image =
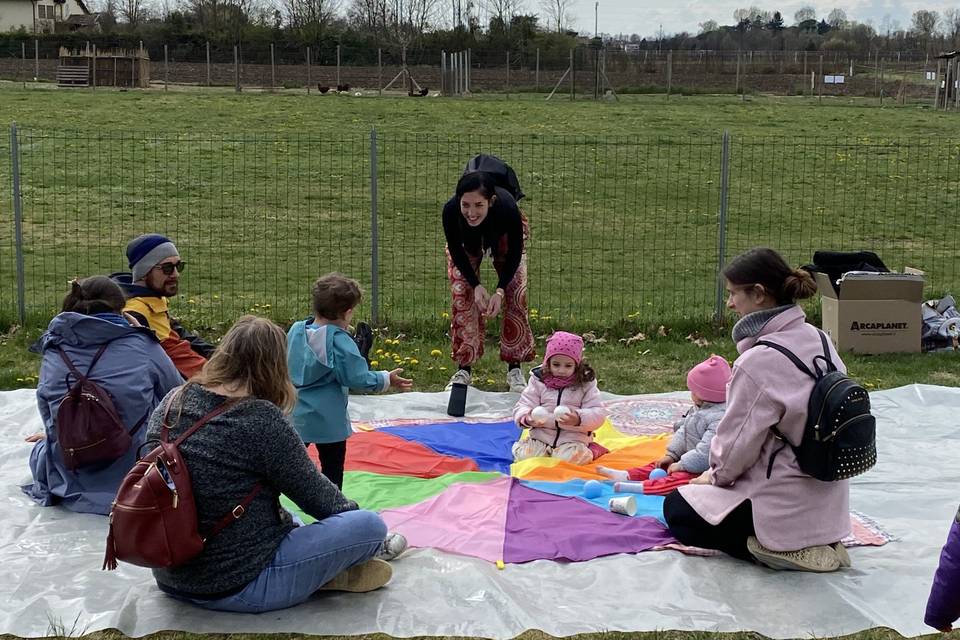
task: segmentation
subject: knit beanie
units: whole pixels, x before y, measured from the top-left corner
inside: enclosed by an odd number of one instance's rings
[[[715,403],[722,403],[726,401],[726,386],[731,377],[731,368],[725,358],[713,354],[711,357],[692,368],[689,372],[687,378],[688,389],[704,401]]]
[[[558,331],[553,333],[547,341],[544,364],[548,364],[551,357],[555,355],[564,355],[569,357],[574,360],[577,365],[581,363],[584,344],[583,339],[578,335],[562,331]]]
[[[169,257],[180,256],[174,244],[167,237],[157,234],[144,234],[130,241],[126,248],[126,254],[132,273],[132,280],[135,282],[143,279],[151,269],[161,261]]]

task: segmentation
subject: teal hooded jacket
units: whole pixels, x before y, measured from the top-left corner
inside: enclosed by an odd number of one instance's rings
[[[293,424],[305,443],[331,443],[346,440],[352,431],[347,405],[350,389],[365,392],[382,392],[390,387],[389,371],[371,371],[350,334],[334,324],[317,325],[310,319],[294,323],[287,334],[287,356],[291,379],[297,390],[297,402],[292,415]]]

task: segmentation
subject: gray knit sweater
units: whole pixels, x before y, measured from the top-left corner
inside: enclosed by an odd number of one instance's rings
[[[196,502],[201,533],[207,531],[242,500],[259,480],[264,488],[250,505],[245,514],[208,542],[200,555],[185,565],[152,571],[160,588],[197,597],[223,596],[240,590],[257,576],[272,560],[283,538],[294,526],[287,512],[279,507],[278,496],[283,493],[316,519],[358,508],[356,503],[343,496],[334,484],[321,474],[307,455],[303,442],[281,411],[269,401],[248,398],[205,425],[180,446],[180,453],[189,470]],[[227,400],[196,385],[188,385],[183,395],[183,410],[179,421],[175,420],[180,398],[170,410],[171,440],[183,433],[196,421]],[[147,439],[158,439],[164,412],[179,388],[168,394],[150,417]]]

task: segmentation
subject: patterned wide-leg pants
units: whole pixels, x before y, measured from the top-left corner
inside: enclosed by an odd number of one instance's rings
[[[454,264],[447,249],[447,268],[452,300],[451,321],[452,359],[460,366],[469,366],[481,358],[484,351],[485,319],[474,301],[474,290]],[[505,362],[528,362],[534,359],[534,339],[528,318],[526,254],[524,254],[513,278],[504,290],[500,346],[500,359]],[[477,271],[482,260],[482,255],[474,256],[468,254],[473,269]],[[494,267],[498,274],[503,267],[502,260],[494,259]]]

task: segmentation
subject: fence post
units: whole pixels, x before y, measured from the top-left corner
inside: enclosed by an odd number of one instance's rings
[[[371,203],[371,321],[375,328],[379,324],[379,288],[378,265],[378,180],[377,157],[377,131],[373,127],[370,134],[370,167]]]
[[[540,50],[538,47],[536,50],[536,61],[535,84],[535,90],[539,93],[540,83]]]
[[[378,96],[382,96],[382,49],[378,47]]]
[[[39,48],[38,39],[35,39],[35,70],[34,81],[38,80],[40,74],[39,71]]]
[[[718,229],[718,249],[717,260],[718,268],[716,282],[716,291],[714,319],[718,326],[722,326],[723,322],[724,298],[724,288],[721,276],[725,263],[727,222],[728,210],[729,188],[730,140],[729,131],[725,131],[722,136],[721,175]]]
[[[818,94],[818,104],[822,104],[823,82],[824,81],[823,74],[823,55],[819,56],[818,76],[817,80]]]
[[[510,54],[509,49],[506,53],[506,97],[509,98],[510,90]]]
[[[168,45],[164,43],[164,91],[168,91]],[[94,64],[96,67],[96,61],[94,58]]]
[[[97,46],[93,44],[92,53],[92,90],[96,91],[97,81]]]
[[[311,49],[308,45],[306,48],[306,65],[307,83],[306,81],[307,89],[307,95],[310,95],[312,82],[311,79]]]
[[[208,40],[206,43],[206,64],[207,86],[210,87],[211,85],[211,62],[210,47],[210,43]]]
[[[18,310],[18,316],[21,326],[25,324],[25,289],[22,228],[22,207],[20,181],[18,138],[17,125],[13,122],[10,129],[10,146],[12,173],[12,189],[15,227],[14,231],[15,239]]]
[[[465,61],[465,82],[464,87],[465,93],[470,93],[471,79],[472,50],[473,49],[468,48],[465,53],[464,59]]]
[[[26,58],[25,41],[21,41],[21,57],[19,73],[23,84],[24,90],[26,87]]]
[[[341,85],[341,75],[340,71],[341,61],[341,48],[339,43],[336,48],[336,75],[338,90]]]
[[[270,91],[273,92],[276,86],[275,75],[275,47],[273,42],[271,42],[270,45],[271,72],[271,84]]]
[[[569,64],[570,78],[570,100],[573,101],[575,100],[575,82],[574,61],[575,63],[574,55],[574,51],[572,48],[569,55],[570,60]]]
[[[672,50],[667,53],[667,98],[669,99],[672,89],[672,63],[673,59]]]
[[[234,44],[234,55],[235,77],[235,92],[241,92],[241,87],[240,74],[239,63],[238,46]]]

